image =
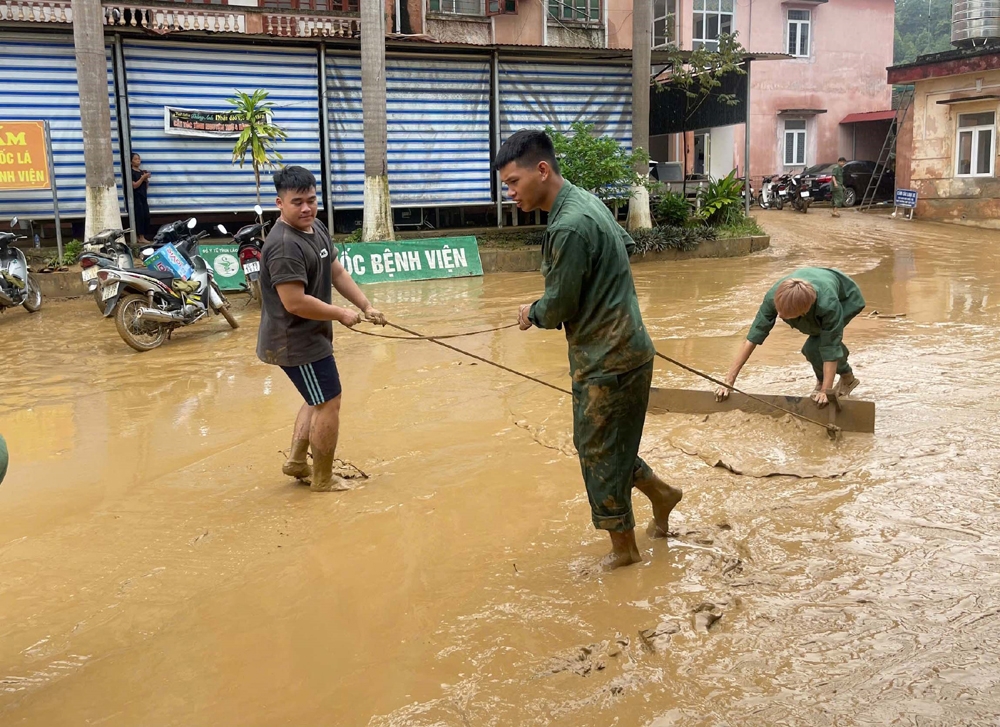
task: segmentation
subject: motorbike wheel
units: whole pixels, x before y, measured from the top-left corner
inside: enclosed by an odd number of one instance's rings
[[[783,209],[784,203],[782,197],[778,196],[774,198],[773,205],[779,212]]]
[[[800,211],[804,214],[808,213],[809,206],[810,202],[802,202]]]
[[[251,299],[259,303],[262,303],[261,285],[259,279],[250,282],[249,288]]]
[[[29,273],[27,279],[25,297],[23,303],[23,307],[30,313],[37,312],[42,306],[43,299],[39,285],[33,275]]]
[[[767,209],[764,200],[763,193],[758,193],[756,200],[758,205],[762,209]]]
[[[115,321],[117,330],[125,343],[135,350],[141,352],[152,350],[160,346],[166,338],[168,331],[166,326],[156,323],[142,323],[137,316],[138,311],[149,304],[144,296],[130,294],[121,298],[115,310]]]
[[[222,305],[215,310],[226,319],[232,329],[239,329],[239,323],[235,318],[230,310],[230,305],[227,299],[222,294],[218,287],[213,284],[215,292],[222,301]]]

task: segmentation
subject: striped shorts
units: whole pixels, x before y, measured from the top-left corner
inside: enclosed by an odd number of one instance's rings
[[[316,362],[299,366],[281,367],[303,397],[308,405],[316,406],[341,396],[342,390],[339,374],[334,357],[331,355],[326,358]]]

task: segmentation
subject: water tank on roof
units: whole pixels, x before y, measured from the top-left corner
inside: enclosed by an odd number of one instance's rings
[[[1000,43],[1000,0],[953,0],[952,25],[952,45],[959,47],[971,47],[996,44]]]

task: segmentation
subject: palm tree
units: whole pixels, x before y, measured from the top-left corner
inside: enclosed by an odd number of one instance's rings
[[[114,174],[114,153],[112,148],[110,110],[105,50],[103,9],[100,0],[72,0],[74,42],[80,103],[80,116],[84,142],[84,157],[86,172],[86,210],[85,237],[89,238],[98,230],[121,227],[121,221],[116,180]]]
[[[250,94],[237,90],[235,97],[226,100],[236,108],[239,123],[245,125],[233,149],[232,163],[243,168],[248,152],[254,173],[256,187],[257,203],[260,204],[261,169],[277,167],[283,156],[275,150],[276,142],[287,138],[286,132],[272,122],[272,110],[274,105],[267,100],[269,92],[259,89]]]

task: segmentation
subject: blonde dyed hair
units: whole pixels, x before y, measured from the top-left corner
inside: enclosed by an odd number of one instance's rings
[[[817,296],[816,291],[810,283],[801,279],[789,278],[780,283],[775,293],[774,300],[777,313],[783,319],[794,319],[806,314],[816,302]]]

